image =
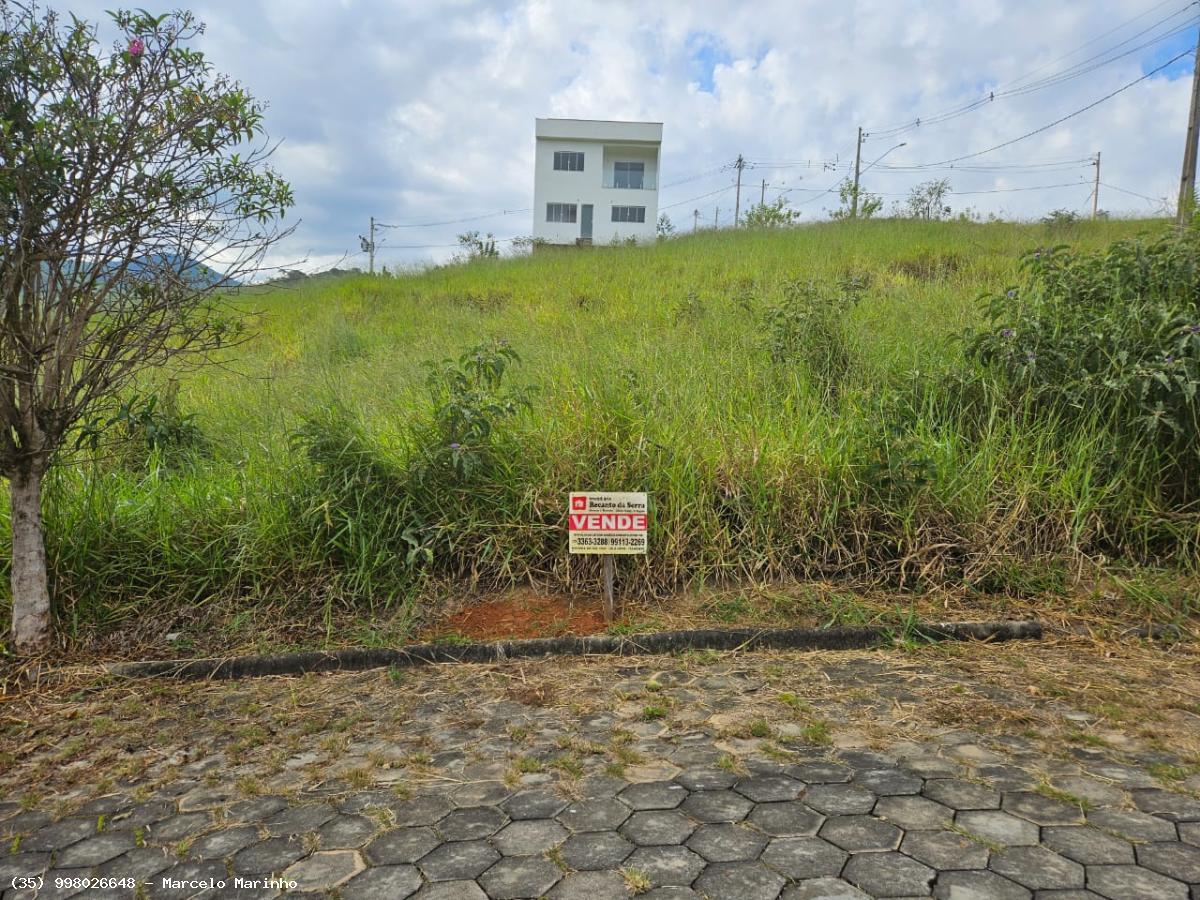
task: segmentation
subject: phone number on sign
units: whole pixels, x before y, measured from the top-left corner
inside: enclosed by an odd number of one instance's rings
[[[54,889],[58,891],[69,890],[74,892],[88,890],[136,889],[139,884],[137,878],[73,877],[55,877],[52,881]],[[44,876],[32,875],[30,876],[17,876],[11,879],[11,885],[14,890],[32,890],[39,893],[44,887]]]
[[[647,543],[645,535],[597,535],[576,534],[572,536],[572,547],[626,547],[645,548]]]

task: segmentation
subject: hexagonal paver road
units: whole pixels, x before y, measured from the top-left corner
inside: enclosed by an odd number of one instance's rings
[[[1051,759],[1012,736],[983,744],[983,736],[959,733],[891,748],[837,751],[784,742],[785,750],[759,754],[760,742],[702,730],[671,732],[660,723],[601,714],[578,720],[579,734],[514,702],[503,709],[525,736],[519,753],[536,764],[514,767],[513,756],[497,751],[507,724],[458,730],[463,745],[475,733],[493,752],[466,753],[451,747],[429,754],[428,767],[448,774],[409,777],[403,784],[292,791],[266,779],[262,790],[237,793],[201,768],[183,767],[177,779],[148,790],[120,790],[53,813],[0,798],[0,889],[3,900],[32,896],[12,888],[13,878],[42,877],[49,888],[42,896],[71,896],[64,878],[133,879],[101,896],[189,897],[188,881],[210,879],[224,883],[211,896],[273,897],[297,894],[430,900],[603,900],[639,896],[648,900],[866,900],[892,897],[1096,900],[1200,900],[1200,776],[1163,783],[1152,773],[1188,771],[1168,759],[1078,748]],[[612,764],[613,734],[629,764]]]

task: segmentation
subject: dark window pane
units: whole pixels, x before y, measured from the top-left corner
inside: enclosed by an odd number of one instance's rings
[[[614,173],[613,186],[617,188],[628,188],[641,189],[644,185],[644,163],[638,162],[614,162]]]
[[[584,153],[576,151],[554,151],[553,158],[553,169],[561,171],[583,171],[584,167]]]

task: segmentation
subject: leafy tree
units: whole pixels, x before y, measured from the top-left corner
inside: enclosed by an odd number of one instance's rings
[[[744,226],[752,228],[766,228],[785,227],[793,224],[800,218],[801,212],[786,208],[786,199],[781,196],[771,203],[764,203],[752,206],[748,210],[743,220]]]
[[[1080,218],[1076,212],[1063,208],[1052,211],[1041,219],[1042,223],[1051,231],[1069,231],[1079,224]]]
[[[532,253],[538,247],[548,245],[546,239],[527,235],[525,236],[518,236],[511,239],[510,244],[514,254]]]
[[[672,236],[676,230],[668,214],[664,212],[659,215],[656,228],[658,237],[664,239]]]
[[[468,261],[482,259],[498,258],[500,254],[496,244],[496,240],[491,232],[482,237],[479,231],[474,230],[458,235],[457,239],[465,254],[464,258]]]
[[[858,197],[857,212],[857,218],[868,219],[873,217],[883,206],[883,200],[877,195],[864,191],[860,184],[857,188],[851,178],[845,178],[839,187],[839,208],[831,212],[831,217],[835,219],[848,219],[852,217],[856,192]]]
[[[73,17],[69,23],[20,3],[0,0],[0,383],[0,473],[10,481],[12,517],[12,637],[19,653],[44,649],[51,638],[50,602],[41,515],[42,478],[79,426],[112,405],[139,373],[179,355],[202,355],[240,338],[241,322],[224,289],[256,272],[267,248],[285,234],[273,224],[292,203],[291,188],[267,166],[261,104],[188,45],[203,29],[190,14],[111,13],[119,38],[106,52],[94,25]]]
[[[952,210],[944,202],[952,187],[947,179],[937,179],[914,186],[907,199],[907,215],[911,218],[930,220],[940,220],[950,215]]]

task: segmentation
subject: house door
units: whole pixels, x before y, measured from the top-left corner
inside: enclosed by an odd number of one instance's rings
[[[591,240],[593,232],[593,204],[583,204],[581,212],[581,238],[585,240]]]

